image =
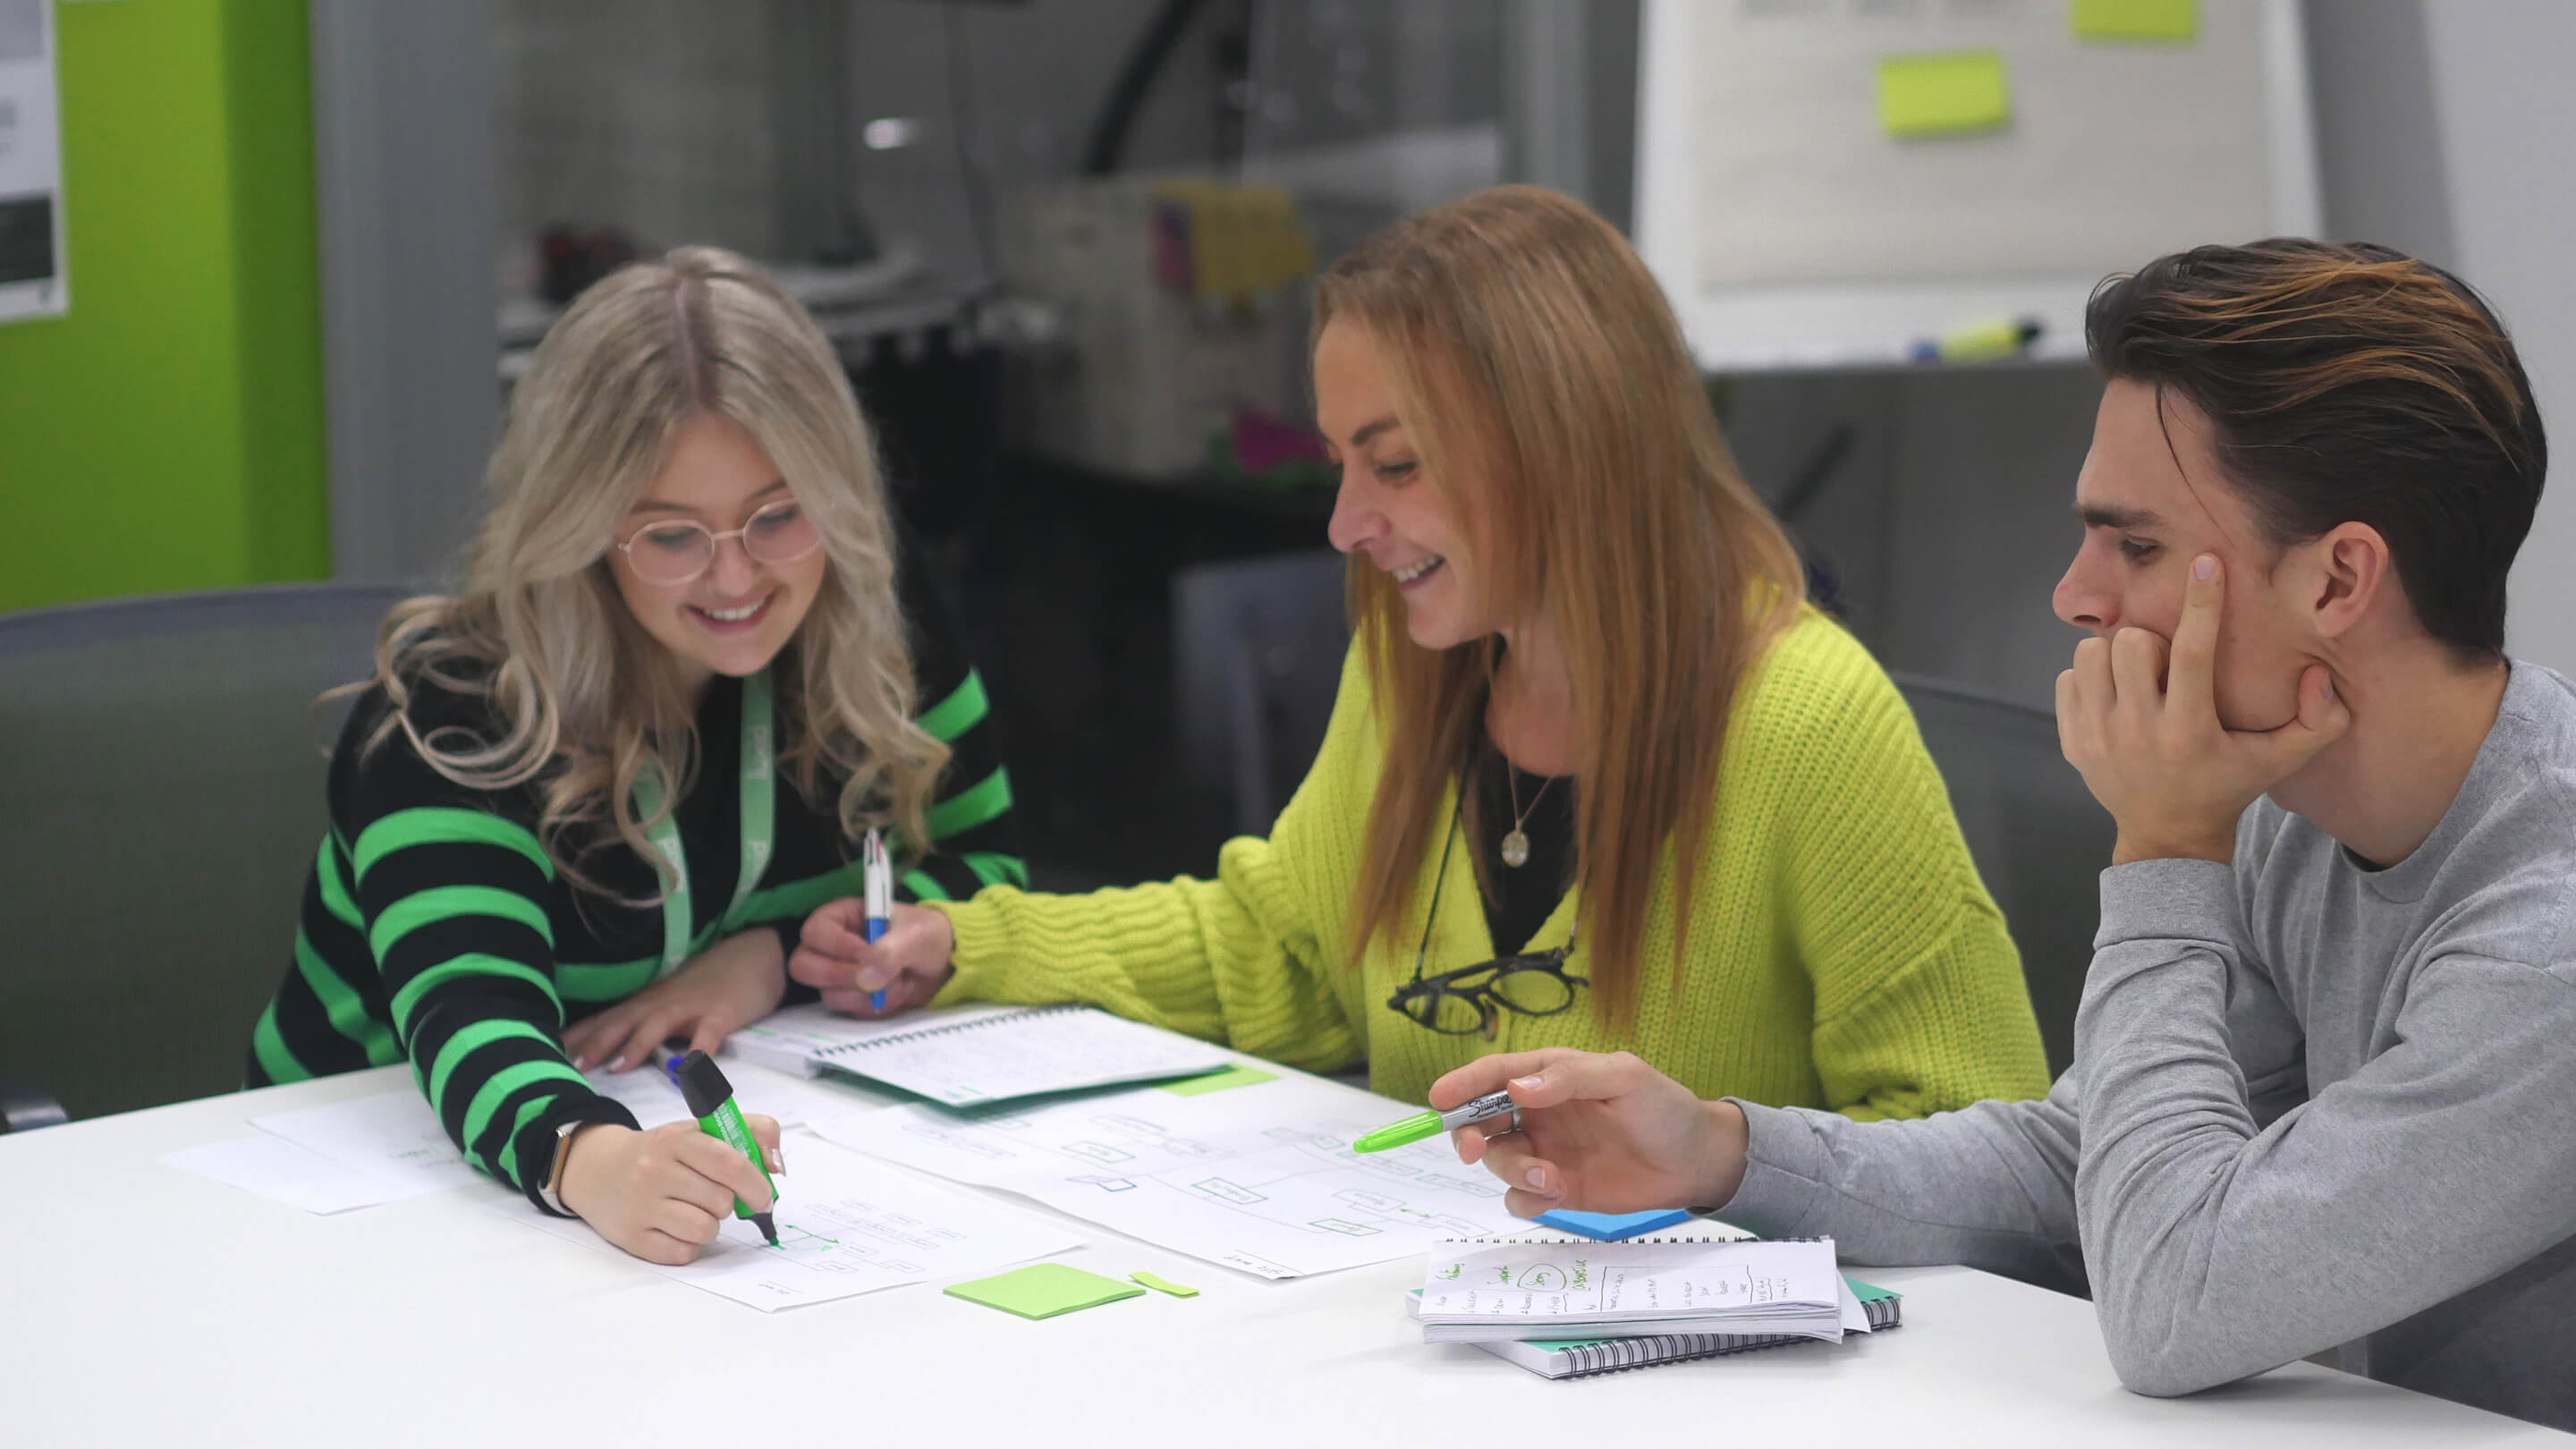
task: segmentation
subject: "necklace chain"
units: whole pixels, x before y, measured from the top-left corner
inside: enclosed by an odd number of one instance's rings
[[[1547,777],[1535,794],[1527,811],[1520,806],[1517,797],[1517,770],[1507,757],[1500,757],[1506,773],[1506,781],[1514,814],[1513,827],[1503,836],[1500,853],[1506,867],[1516,868],[1525,863],[1529,856],[1529,842],[1523,828],[1528,818],[1554,782],[1555,776]]]

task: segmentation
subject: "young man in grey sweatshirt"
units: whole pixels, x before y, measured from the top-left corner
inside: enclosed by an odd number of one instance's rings
[[[1964,1263],[2090,1294],[2120,1378],[2146,1395],[2187,1394],[2332,1349],[2349,1371],[2562,1428],[2576,1429],[2576,684],[2502,653],[2506,573],[2535,511],[2546,461],[2542,427],[2515,352],[2491,314],[2449,274],[2385,249],[2278,241],[2169,256],[2095,294],[2087,340],[2108,381],[2075,500],[2086,538],[2055,597],[2060,616],[2090,632],[2057,687],[2061,744],[2119,828],[2069,1069],[2047,1097],[1886,1124],[1692,1095],[1635,1058],[1556,1051],[1492,1056],[1441,1079],[1429,1099],[1442,1108],[1506,1086],[1523,1108],[1519,1133],[1460,1132],[1458,1147],[1509,1183],[1515,1212],[1717,1204],[1723,1218],[1766,1235],[1828,1235],[1856,1263]]]

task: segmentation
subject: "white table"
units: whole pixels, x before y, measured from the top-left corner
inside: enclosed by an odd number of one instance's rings
[[[513,1223],[473,1200],[495,1184],[319,1218],[158,1163],[163,1152],[242,1134],[249,1116],[410,1087],[399,1067],[0,1137],[0,1445],[386,1445],[797,1449],[910,1444],[1339,1445],[1679,1446],[1813,1443],[2264,1446],[2567,1444],[2570,1437],[2303,1363],[2191,1400],[2150,1401],[2119,1388],[2086,1303],[1967,1269],[1885,1269],[1864,1276],[1904,1292],[1904,1328],[1837,1347],[1814,1345],[1586,1380],[1547,1382],[1469,1346],[1424,1346],[1399,1297],[1419,1281],[1419,1257],[1317,1278],[1270,1284],[1066,1218],[1086,1247],[1066,1260],[1116,1277],[1143,1268],[1204,1290],[1189,1301],[1153,1294],[1046,1321],[1023,1321],[918,1285],[767,1315]],[[745,1065],[734,1080],[755,1109],[763,1072]]]

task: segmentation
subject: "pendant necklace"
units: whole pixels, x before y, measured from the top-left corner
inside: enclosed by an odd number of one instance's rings
[[[1507,757],[1503,760],[1515,818],[1512,828],[1503,836],[1500,848],[1501,857],[1508,867],[1517,868],[1526,862],[1530,854],[1529,840],[1522,828],[1527,819],[1554,781],[1554,777],[1548,777],[1534,797],[1528,810],[1523,810],[1518,804],[1516,781],[1517,771]]]

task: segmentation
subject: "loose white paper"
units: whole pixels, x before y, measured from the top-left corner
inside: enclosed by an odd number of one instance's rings
[[[476,1177],[423,1098],[413,1092],[397,1092],[253,1118],[251,1126],[354,1170],[411,1187],[405,1196],[462,1186]]]
[[[312,1213],[331,1214],[406,1198],[437,1189],[410,1175],[378,1175],[351,1167],[278,1137],[261,1134],[175,1151],[160,1158],[164,1163]]]
[[[1019,1110],[988,1108],[966,1113],[919,1104],[816,1122],[815,1130],[846,1146],[956,1180],[1021,1193],[1070,1214],[1196,1257],[1273,1279],[1293,1278],[1409,1256],[1445,1239],[1524,1231],[1529,1225],[1502,1209],[1503,1187],[1483,1168],[1459,1164],[1445,1137],[1362,1156],[1348,1146],[1358,1135],[1419,1109],[1340,1084],[1284,1073],[1271,1081],[1190,1095],[1150,1086]]]
[[[801,1132],[783,1148],[791,1171],[776,1178],[781,1195],[772,1215],[782,1242],[770,1248],[752,1223],[729,1217],[696,1262],[674,1267],[629,1258],[636,1266],[764,1311],[776,1311],[933,1279],[957,1278],[1080,1247],[1079,1240],[1049,1222],[836,1148]],[[523,1200],[493,1200],[492,1209],[556,1238],[619,1253],[584,1222],[544,1215]]]
[[[402,1091],[252,1119],[251,1126],[363,1175],[382,1202],[452,1188],[474,1180],[477,1175],[451,1141],[426,1100],[416,1092]],[[596,1070],[586,1075],[591,1087],[626,1104],[646,1129],[690,1118],[677,1086],[660,1070],[645,1066],[621,1075]],[[736,1102],[747,1112],[773,1115],[783,1127],[801,1124],[811,1115],[835,1115],[852,1111],[852,1102],[819,1085],[748,1079],[737,1086]]]

